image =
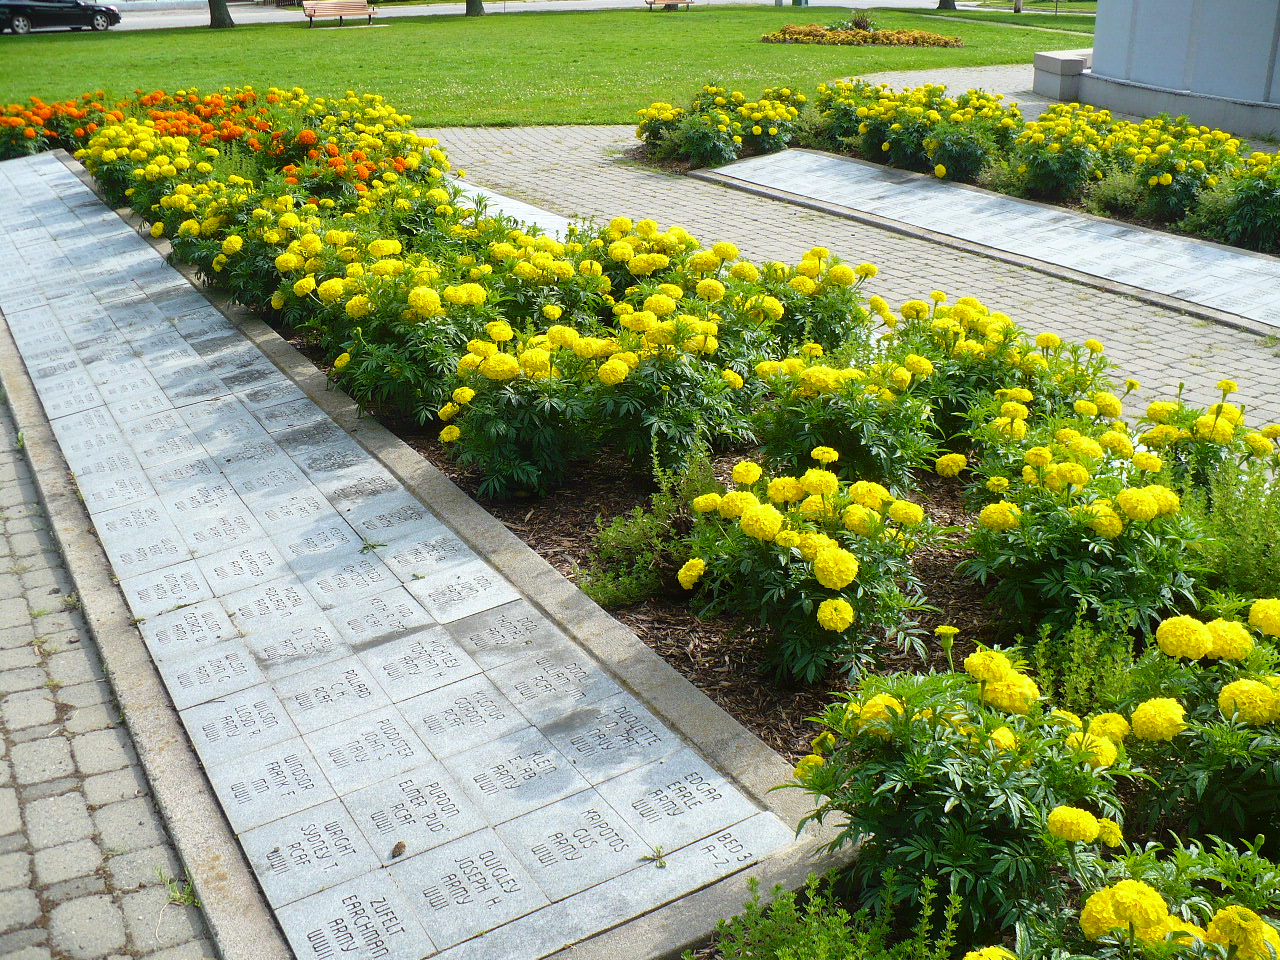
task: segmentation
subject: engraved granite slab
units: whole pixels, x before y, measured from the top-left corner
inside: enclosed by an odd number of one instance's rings
[[[222,597],[221,602],[235,624],[242,630],[261,629],[264,624],[276,625],[289,618],[308,616],[320,613],[319,607],[304,589],[291,577],[284,577],[275,581],[256,585],[229,596]]]
[[[387,869],[397,885],[415,906],[416,911],[438,947],[446,947],[479,935],[545,905],[547,901],[515,858],[491,829],[485,829],[393,865]]]
[[[636,868],[651,849],[614,809],[594,790],[586,790],[496,827],[498,835],[535,880],[549,900],[560,900]]]
[[[176,528],[158,500],[153,500],[98,513],[94,518],[94,524],[106,553],[119,577],[128,577],[154,571],[190,558],[190,554]]]
[[[304,736],[325,775],[340,796],[421,765],[431,759],[430,753],[397,710],[384,707],[337,724],[331,725]]]
[[[672,850],[714,834],[759,812],[758,808],[692,750],[684,748],[666,757],[598,785],[597,790],[614,809],[618,810],[651,846]]]
[[[408,588],[437,622],[445,624],[518,599],[519,593],[483,561],[475,560],[449,569],[443,572],[407,584]]]
[[[409,635],[377,644],[362,651],[359,656],[374,674],[383,690],[395,701],[405,700],[479,673],[480,669],[443,628],[428,627]]]
[[[310,493],[301,498],[291,498],[287,501],[272,501],[272,507],[287,504],[290,510],[305,511],[316,510],[309,517],[275,523],[275,541],[280,546],[282,554],[293,569],[301,574],[311,570],[321,570],[334,564],[370,552],[368,547],[317,492],[315,501]],[[261,510],[264,518],[275,512],[270,506]]]
[[[491,669],[536,653],[547,653],[566,650],[572,642],[554,624],[524,599],[515,601],[448,624],[447,629],[484,669]]]
[[[485,827],[487,823],[440,764],[434,761],[342,797],[344,804],[384,865],[409,857]]]
[[[239,640],[230,639],[197,651],[188,657],[160,660],[156,665],[165,681],[166,687],[175,706],[180,711],[206,701],[231,694],[263,682],[263,674]]]
[[[527,720],[485,676],[474,676],[403,702],[399,705],[402,713],[413,723],[415,731],[436,757],[445,758],[487,743],[526,728]]]
[[[198,558],[197,562],[215,596],[227,596],[257,585],[264,584],[286,574],[288,569],[284,559],[276,548],[266,539]]]
[[[336,795],[302,739],[297,737],[268,746],[226,762],[207,765],[206,771],[233,829],[239,833],[333,799]]]
[[[236,454],[220,458],[219,463],[231,483],[260,518],[264,504],[275,499],[286,499],[295,493],[311,489],[311,485],[304,475],[278,448],[270,444],[252,444]]]
[[[194,560],[185,562],[150,573],[143,574],[121,581],[120,587],[134,616],[144,619],[213,597]]]
[[[302,477],[300,471],[293,477],[295,485],[282,484],[272,488],[273,494],[260,493],[254,503],[256,514],[278,542],[294,539],[295,532],[323,519],[330,518],[340,522],[339,516],[319,491]]]
[[[363,875],[378,867],[378,861],[372,849],[340,802],[332,800],[242,833],[239,838],[248,859],[271,904],[276,908]]]
[[[346,882],[280,908],[277,917],[298,960],[419,960],[434,955],[436,949],[432,940],[415,917],[412,905],[382,871],[377,871]]]
[[[340,495],[346,488],[339,488],[334,494],[334,500],[345,519],[365,541],[387,544],[399,539],[417,528],[419,524],[440,525],[438,519],[413,496],[406,491],[399,489],[362,498],[345,497]]]
[[[419,603],[402,586],[383,593],[358,599],[334,608],[328,613],[332,621],[346,640],[355,646],[360,647],[401,636],[409,632],[433,625],[433,621]]]
[[[624,692],[593,704],[581,707],[542,725],[543,733],[590,783],[596,784],[680,749],[683,745],[679,738],[629,694]]]
[[[307,399],[306,394],[289,380],[279,380],[251,387],[235,395],[247,409],[254,411],[284,403]]]
[[[563,648],[527,657],[504,666],[488,671],[490,678],[535,725],[549,723],[569,711],[613,696],[622,691],[616,682],[575,644]]]
[[[476,554],[451,530],[442,523],[434,520],[414,523],[412,531],[398,539],[374,549],[377,554],[402,583],[422,579],[463,564],[478,561]]]
[[[373,554],[364,554],[357,552],[336,552],[315,558],[321,562],[301,564],[299,574],[306,589],[322,608],[329,609],[345,604],[351,600],[382,593],[395,585],[396,579],[380,560]]]
[[[272,433],[287,431],[328,417],[314,402],[305,396],[270,405],[259,406],[253,410],[253,414],[264,429]]]
[[[124,439],[108,410],[103,405],[93,409],[64,417],[50,423],[64,457],[74,472],[78,471],[99,458],[120,451],[124,446]]]
[[[240,637],[239,631],[230,621],[222,607],[216,600],[206,600],[169,612],[147,618],[138,625],[153,660],[182,659],[221,641]]]
[[[298,733],[277,697],[266,684],[259,684],[182,710],[181,717],[192,742],[206,766],[225,762],[262,748],[296,737]]]
[[[154,498],[154,490],[140,469],[137,473],[131,472],[89,475],[83,478],[76,477],[77,487],[89,513],[96,514]]]
[[[201,454],[197,454],[154,466],[147,470],[147,475],[159,495],[166,497],[181,495],[200,486],[221,478],[221,472],[217,464],[210,458]]]
[[[340,724],[354,717],[391,706],[391,701],[365,666],[354,655],[276,681],[274,687],[301,734],[307,734],[333,724]]]
[[[337,660],[349,654],[346,643],[327,618],[320,615],[296,618],[281,626],[250,630],[246,635],[244,643],[266,676],[275,680]]]
[[[491,823],[498,824],[586,789],[588,784],[546,738],[536,728],[528,727],[491,742],[454,755],[450,760],[450,770],[467,794],[488,817]]]
[[[174,406],[169,397],[157,387],[156,389],[132,394],[125,398],[108,401],[108,406],[116,420],[122,424],[170,409]]]
[[[225,512],[215,515],[207,514],[196,516],[184,521],[179,530],[194,557],[201,557],[266,540],[266,533],[248,508],[237,502],[226,507]]]
[[[343,474],[327,478],[321,490],[339,512],[345,515],[364,509],[385,510],[388,503],[404,503],[405,491],[392,475],[383,470],[370,470],[356,474]],[[357,521],[352,524],[359,529],[362,525]]]
[[[202,366],[194,366],[189,369],[161,372],[156,377],[158,383],[170,400],[174,407],[179,408],[217,398],[226,394],[226,385],[216,378],[206,373]]]

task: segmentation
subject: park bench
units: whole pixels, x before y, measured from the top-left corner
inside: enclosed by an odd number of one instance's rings
[[[696,0],[643,0],[651,12],[656,7],[660,7],[665,11],[672,11],[678,9],[681,5],[688,11]]]
[[[309,21],[309,28],[313,26],[315,18],[330,18],[337,17],[341,26],[346,17],[366,16],[371,25],[373,15],[378,11],[365,0],[307,0],[303,4],[303,11]]]

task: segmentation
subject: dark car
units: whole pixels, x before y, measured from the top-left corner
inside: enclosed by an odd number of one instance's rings
[[[83,0],[0,0],[0,31],[9,30],[16,34],[27,34],[33,29],[51,28],[90,29],[100,32],[120,23],[121,17],[116,7],[87,2]]]

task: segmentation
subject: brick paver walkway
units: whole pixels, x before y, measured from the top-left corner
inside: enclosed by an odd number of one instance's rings
[[[77,610],[78,602],[43,512],[8,407],[0,401],[0,683],[0,956],[10,960],[133,958],[188,960],[217,956],[197,908],[169,903],[169,891],[159,876],[182,877],[171,842],[150,801],[148,785],[101,668],[93,642]]]
[[[1111,293],[1021,267],[770,199],[759,198],[720,185],[655,170],[629,160],[622,154],[637,143],[630,126],[523,128],[446,128],[429,131],[443,140],[453,162],[476,183],[565,216],[653,218],[664,224],[678,223],[705,241],[731,240],[751,259],[797,261],[811,246],[823,245],[846,260],[874,262],[881,270],[870,288],[895,304],[940,288],[953,296],[971,295],[1006,313],[1032,333],[1051,330],[1079,342],[1092,336],[1102,340],[1123,374],[1143,381],[1142,400],[1173,395],[1181,382],[1190,401],[1209,404],[1218,398],[1215,383],[1224,376],[1237,380],[1252,423],[1280,422],[1280,350],[1274,340],[1186,316],[1131,297]]]

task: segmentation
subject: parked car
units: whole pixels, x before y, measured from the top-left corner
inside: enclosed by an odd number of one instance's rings
[[[9,30],[16,34],[25,34],[34,29],[53,28],[68,28],[75,30],[89,28],[96,31],[103,31],[121,22],[121,16],[116,7],[79,0],[0,0],[0,31]]]

